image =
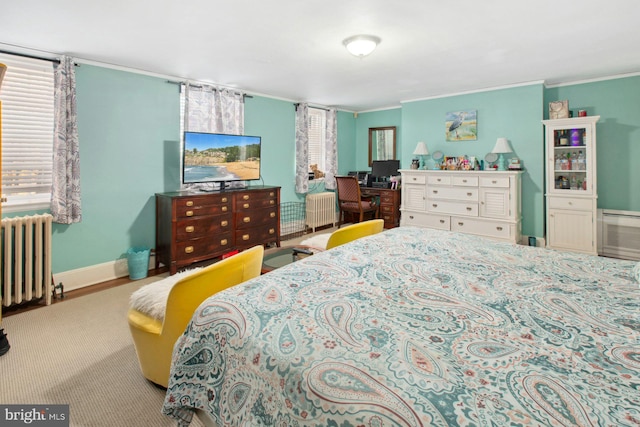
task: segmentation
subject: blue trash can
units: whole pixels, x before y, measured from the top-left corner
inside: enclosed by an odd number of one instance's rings
[[[141,279],[147,277],[149,268],[150,249],[142,247],[134,247],[127,250],[127,258],[129,274],[130,279],[135,280]]]

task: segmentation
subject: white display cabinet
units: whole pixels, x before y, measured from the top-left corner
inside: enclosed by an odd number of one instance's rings
[[[545,132],[546,204],[547,248],[582,252],[597,255],[597,230],[596,225],[597,203],[596,144],[596,126],[599,116],[582,117],[550,120],[544,120]]]

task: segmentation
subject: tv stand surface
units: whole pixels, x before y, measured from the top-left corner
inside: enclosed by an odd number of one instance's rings
[[[169,267],[170,275],[194,263],[217,258],[234,250],[243,250],[256,245],[274,243],[280,247],[280,187],[266,186],[257,186],[246,188],[230,188],[208,192],[181,191],[156,194],[156,269],[161,263]]]

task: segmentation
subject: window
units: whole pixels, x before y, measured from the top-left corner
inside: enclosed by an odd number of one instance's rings
[[[51,196],[53,157],[54,107],[54,80],[53,63],[49,61],[20,57],[21,56],[0,54],[0,63],[6,64],[7,70],[0,91],[0,98],[2,104],[2,194],[7,200],[3,205],[3,211],[12,212],[25,210],[49,208]]]
[[[309,107],[308,111],[309,121],[308,157],[309,165],[317,164],[320,171],[325,171],[325,153],[326,131],[326,110]]]

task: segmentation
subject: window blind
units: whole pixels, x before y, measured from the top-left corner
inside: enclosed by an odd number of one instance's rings
[[[309,128],[308,153],[309,165],[317,164],[319,169],[323,171],[325,170],[325,133],[326,111],[324,110],[310,107],[308,111],[309,113]]]
[[[2,208],[11,211],[49,207],[51,194],[54,117],[54,78],[52,62],[12,55],[0,54],[0,62],[6,65],[7,69],[0,92],[2,103],[2,192],[7,201]]]

